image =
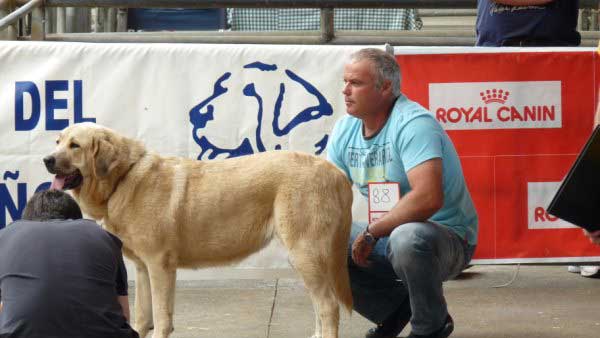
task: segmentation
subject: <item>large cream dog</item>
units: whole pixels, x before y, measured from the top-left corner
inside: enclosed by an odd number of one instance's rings
[[[164,157],[146,150],[142,143],[120,135],[109,129],[88,122],[68,127],[60,133],[55,151],[44,159],[48,171],[56,176],[52,187],[72,191],[85,213],[102,222],[105,228],[120,237],[124,244],[124,253],[136,264],[137,278],[135,297],[135,327],[143,338],[155,324],[153,337],[168,337],[172,329],[176,268],[194,268],[221,265],[237,261],[266,246],[273,237],[278,237],[288,250],[291,264],[301,276],[312,299],[316,314],[315,337],[336,338],[338,333],[340,303],[350,311],[352,304],[346,261],[351,219],[352,192],[350,184],[343,173],[328,162],[308,154],[278,151],[232,159],[203,162],[184,158]]]

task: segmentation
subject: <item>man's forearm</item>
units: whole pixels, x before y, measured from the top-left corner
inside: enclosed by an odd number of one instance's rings
[[[425,222],[439,210],[443,206],[444,200],[442,180],[442,162],[441,158],[433,158],[416,165],[407,172],[407,177],[412,190],[410,190],[403,196],[400,199],[392,209],[380,219],[373,223],[369,228],[370,233],[376,237],[388,236],[396,227],[409,222]]]
[[[540,5],[544,5],[552,2],[555,0],[491,0],[494,2],[499,4],[515,6],[527,6]]]
[[[413,190],[401,198],[397,204],[387,213],[381,218],[370,225],[368,230],[376,237],[382,237],[387,236],[398,226],[406,223],[415,222],[425,222],[439,210],[439,205],[434,201],[428,202],[427,200],[430,196],[417,194]]]

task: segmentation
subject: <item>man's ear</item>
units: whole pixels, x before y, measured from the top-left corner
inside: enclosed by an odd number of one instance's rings
[[[392,82],[388,80],[383,80],[381,87],[381,89],[382,93],[386,93],[391,95],[392,93]]]
[[[117,166],[118,162],[118,154],[115,147],[107,140],[98,138],[94,140],[93,147],[93,169],[95,176],[100,177],[105,177]]]

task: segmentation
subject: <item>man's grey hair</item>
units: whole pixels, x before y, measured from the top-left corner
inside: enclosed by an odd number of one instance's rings
[[[376,86],[380,89],[385,80],[390,81],[393,95],[394,97],[398,97],[401,93],[400,89],[401,77],[400,69],[393,55],[383,50],[375,48],[365,48],[355,52],[350,55],[350,61],[353,62],[368,60],[373,64],[376,77]]]

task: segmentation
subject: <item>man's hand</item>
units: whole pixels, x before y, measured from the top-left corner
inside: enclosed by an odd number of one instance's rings
[[[355,240],[352,245],[352,259],[357,265],[362,267],[366,267],[370,265],[370,261],[367,259],[373,249],[373,245],[368,243],[365,239],[364,234],[365,233],[361,233]]]
[[[121,306],[123,314],[128,324],[129,322],[130,324],[130,311],[128,297],[127,295],[121,296],[120,294],[117,298],[118,301]]]
[[[600,245],[600,230],[599,230],[592,232],[588,232],[587,230],[583,229],[585,236],[589,238],[591,242],[595,244]]]

